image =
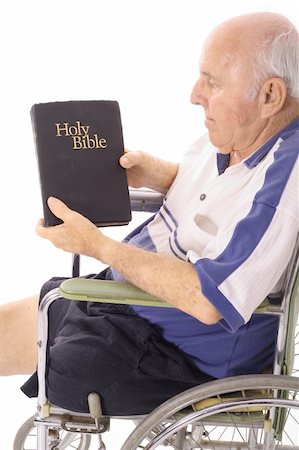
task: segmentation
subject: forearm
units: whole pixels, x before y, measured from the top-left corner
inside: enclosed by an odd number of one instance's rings
[[[159,254],[146,251],[127,244],[117,242],[102,235],[100,239],[101,243],[94,255],[98,259],[119,271],[130,282],[141,289],[155,296],[163,299],[174,306],[191,315],[206,324],[212,324],[217,322],[221,318],[218,312],[213,306],[204,296],[201,291],[200,283],[196,272],[191,263],[182,261]]]
[[[221,317],[216,309],[202,293],[199,279],[195,270],[191,263],[148,251],[123,243],[115,241],[106,236],[92,223],[82,215],[70,209],[59,200],[52,197],[48,199],[48,204],[51,210],[64,223],[53,227],[44,227],[43,221],[39,221],[36,230],[38,235],[49,240],[57,247],[69,252],[81,254],[95,258],[119,271],[129,281],[139,288],[164,300],[206,324],[215,324]]]
[[[177,174],[178,170],[179,164],[163,160],[159,158],[152,156],[153,160],[153,163],[150,177],[149,178],[147,187],[149,188],[165,194],[168,190],[173,182]]]

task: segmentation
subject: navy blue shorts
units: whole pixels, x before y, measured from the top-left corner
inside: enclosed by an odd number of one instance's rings
[[[157,329],[135,313],[133,309],[125,305],[119,305],[69,301],[62,298],[51,304],[49,311],[49,330],[48,365],[46,377],[47,395],[51,403],[73,411],[88,412],[87,397],[90,392],[98,392],[101,397],[104,415],[130,415],[147,413],[169,398],[189,388],[212,379],[209,375],[202,373],[189,362],[183,352],[163,338]],[[33,397],[37,395],[37,377],[35,373],[21,388],[26,395]],[[44,285],[41,296],[61,283],[61,279],[54,278]],[[93,277],[102,279],[106,272]]]

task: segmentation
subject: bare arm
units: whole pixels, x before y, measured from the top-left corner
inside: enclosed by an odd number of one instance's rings
[[[159,254],[150,252],[125,244],[114,241],[102,235],[100,239],[102,243],[96,249],[94,257],[113,267],[123,274],[126,279],[141,289],[164,300],[206,324],[212,324],[217,322],[221,317],[219,313],[211,303],[206,298],[202,293],[200,283],[196,272],[192,264]]]
[[[195,270],[191,263],[178,260],[167,256],[146,251],[127,244],[117,242],[104,235],[88,220],[76,212],[71,210],[59,200],[51,198],[48,205],[55,215],[63,220],[64,224],[53,227],[45,228],[40,221],[37,227],[37,233],[42,237],[48,239],[57,247],[70,252],[81,254],[95,258],[108,265],[113,267],[123,274],[126,279],[138,287],[158,297],[163,299],[206,324],[216,323],[221,317],[216,309],[202,293],[200,283]]]

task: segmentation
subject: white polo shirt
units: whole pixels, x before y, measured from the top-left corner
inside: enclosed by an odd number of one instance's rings
[[[149,223],[129,235],[129,242],[133,245],[191,262],[197,271],[203,293],[221,313],[223,318],[217,325],[207,326],[180,310],[143,307],[133,307],[136,312],[159,328],[165,338],[179,347],[199,369],[216,377],[220,377],[259,371],[271,363],[277,329],[276,318],[251,314],[268,294],[279,292],[284,273],[290,258],[298,230],[298,173],[299,119],[295,119],[289,126],[282,130],[248,158],[228,168],[228,156],[218,153],[205,135],[194,144],[182,160],[177,176],[169,191],[162,207]],[[115,279],[120,279],[120,275],[113,271]]]

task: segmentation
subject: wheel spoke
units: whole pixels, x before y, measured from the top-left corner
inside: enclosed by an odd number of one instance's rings
[[[240,377],[235,378],[228,387],[227,379],[209,383],[194,390],[184,393],[167,403],[169,415],[165,406],[161,407],[161,418],[158,419],[160,412],[158,407],[154,414],[148,416],[144,421],[155,428],[159,425],[160,433],[143,447],[133,441],[135,431],[129,437],[121,450],[134,450],[143,448],[147,450],[178,449],[174,438],[181,429],[187,427],[187,437],[179,449],[226,450],[284,450],[288,449],[299,450],[299,437],[297,431],[299,423],[297,411],[299,407],[298,394],[298,383],[295,377],[267,375],[259,376],[254,376],[244,376],[244,383],[242,387]],[[196,404],[195,410],[191,411],[190,406]],[[168,416],[173,419],[175,414],[177,421],[167,419]],[[178,404],[182,404],[182,410],[177,409]],[[275,433],[283,435],[275,438]],[[146,431],[144,424],[142,434]],[[137,426],[136,435],[140,432]],[[161,423],[165,428],[161,431]],[[147,435],[151,432],[149,427]],[[237,380],[240,384],[235,384]]]

